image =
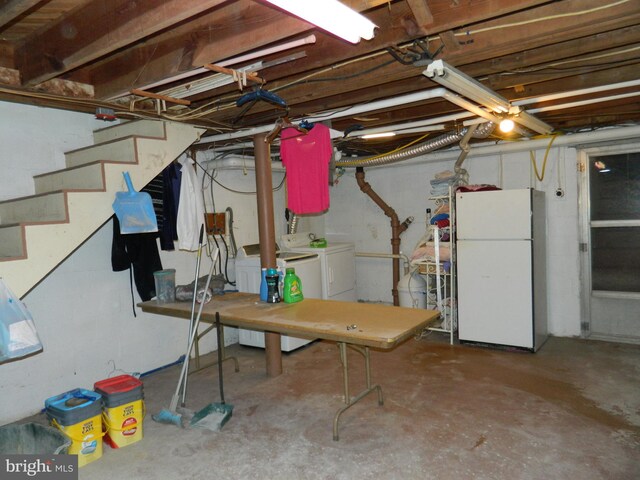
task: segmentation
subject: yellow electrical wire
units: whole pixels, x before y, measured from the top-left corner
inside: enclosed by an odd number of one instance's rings
[[[542,174],[539,174],[534,151],[530,149],[530,157],[534,170],[537,179],[541,182],[543,181],[544,177],[549,153],[552,145],[555,140],[560,134],[555,134],[551,136],[551,139],[546,149],[543,161]]]

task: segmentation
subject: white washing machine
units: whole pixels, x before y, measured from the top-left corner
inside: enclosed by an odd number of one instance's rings
[[[303,294],[305,298],[322,298],[322,283],[320,257],[314,252],[310,253],[290,252],[277,252],[276,257],[277,268],[284,273],[288,267],[293,267],[297,276],[301,279]],[[250,293],[259,293],[261,280],[261,270],[259,250],[259,245],[248,245],[239,249],[235,262],[236,286],[239,291]],[[244,345],[265,348],[264,332],[239,328],[239,344]],[[314,339],[308,339],[281,335],[281,351],[289,352],[309,343]]]
[[[322,248],[309,247],[309,234],[305,232],[283,236],[282,241],[284,247],[293,251],[317,254],[320,258],[322,281],[322,299],[357,302],[356,287],[355,258],[355,247],[353,243],[341,242],[329,242],[327,246]]]

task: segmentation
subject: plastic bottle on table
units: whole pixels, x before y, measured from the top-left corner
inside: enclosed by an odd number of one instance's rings
[[[279,303],[281,300],[279,290],[279,278],[278,271],[274,268],[269,268],[266,273],[267,295],[267,303]]]
[[[266,302],[268,297],[268,290],[266,277],[267,273],[267,268],[262,268],[261,271],[261,275],[260,292],[259,290],[260,296],[260,300],[264,302]]]
[[[290,267],[286,269],[286,273],[284,279],[283,295],[285,303],[295,303],[303,300],[302,285],[300,278],[295,274],[295,269]]]

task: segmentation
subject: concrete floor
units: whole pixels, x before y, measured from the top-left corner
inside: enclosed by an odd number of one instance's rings
[[[537,354],[447,344],[437,333],[421,339],[412,339],[391,352],[372,352],[373,381],[382,384],[385,406],[378,406],[374,396],[369,396],[342,415],[339,442],[332,439],[332,416],[342,404],[341,369],[335,344],[318,342],[283,357],[284,374],[273,379],[265,376],[263,351],[235,345],[227,350],[240,361],[240,372],[235,374],[232,362],[224,362],[226,401],[235,406],[233,416],[221,432],[157,424],[146,415],[143,441],[115,451],[106,446],[102,458],[80,469],[80,479],[346,479],[365,478],[388,479],[640,479],[640,346],[552,337]],[[177,366],[144,378],[147,411],[152,414],[169,405],[178,375]],[[198,409],[218,399],[216,367],[191,375],[188,408]],[[353,395],[364,385],[361,357],[355,352],[349,352]]]

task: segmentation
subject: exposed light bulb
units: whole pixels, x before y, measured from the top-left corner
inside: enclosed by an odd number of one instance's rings
[[[512,119],[504,119],[500,122],[499,126],[500,130],[504,133],[508,133],[514,130],[515,125]]]

